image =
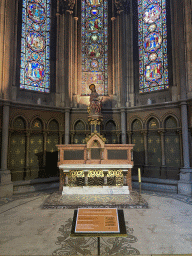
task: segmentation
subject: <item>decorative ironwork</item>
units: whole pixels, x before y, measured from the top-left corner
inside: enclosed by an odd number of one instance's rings
[[[102,170],[89,170],[88,175],[88,177],[104,177],[104,174]]]
[[[124,179],[122,170],[109,170],[107,176],[107,177],[111,178],[115,178],[115,185],[118,186],[123,186],[123,181]]]
[[[67,174],[68,176],[68,183],[67,185],[72,187],[75,186],[83,186],[87,185],[92,186],[102,186],[104,185],[123,186],[124,177],[123,172],[122,170],[109,170],[107,171],[108,173],[104,175],[104,171],[102,170],[90,170],[86,171],[88,172],[85,176],[85,172],[82,170],[72,170]],[[108,182],[104,183],[104,176],[106,176]],[[89,180],[88,181],[85,185],[85,178]]]
[[[83,186],[85,185],[85,181],[84,176],[85,178],[84,171],[78,170],[71,170],[68,175],[68,186]]]

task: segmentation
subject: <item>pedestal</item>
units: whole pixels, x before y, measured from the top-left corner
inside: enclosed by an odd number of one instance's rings
[[[0,170],[0,197],[4,197],[11,196],[13,193],[13,182],[11,180],[11,174],[9,170]]]
[[[180,180],[178,182],[178,193],[180,194],[187,195],[191,196],[192,194],[192,169],[186,169],[182,168],[184,169],[180,169]]]

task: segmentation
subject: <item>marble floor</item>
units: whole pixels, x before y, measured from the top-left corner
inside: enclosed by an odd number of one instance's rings
[[[56,191],[51,191],[38,192],[22,195],[17,195],[10,198],[6,198],[0,199],[0,255],[93,255],[97,255],[97,238],[74,238],[70,237],[71,227],[74,209],[42,209],[44,203],[50,195]],[[142,191],[142,196],[148,203],[148,209],[123,209],[126,223],[128,237],[124,238],[115,238],[109,237],[101,238],[101,255],[141,255],[166,254],[170,255],[179,254],[186,255],[184,254],[192,255],[192,197],[188,197],[175,194],[145,191]]]

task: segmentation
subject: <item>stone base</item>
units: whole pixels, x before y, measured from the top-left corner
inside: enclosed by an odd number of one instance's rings
[[[188,195],[192,195],[192,182],[188,183],[180,182],[179,180],[178,185],[178,194]]]
[[[11,180],[11,175],[9,170],[0,170],[0,197],[4,197],[13,195],[13,184]]]
[[[10,184],[0,184],[0,197],[8,197],[13,195],[13,184],[12,183]]]
[[[184,169],[180,169],[180,180],[178,182],[178,192],[179,194],[188,195],[192,195],[192,169],[186,169],[182,168]]]
[[[107,194],[111,195],[115,194],[119,194],[123,195],[130,194],[128,186],[95,186],[89,187],[91,186],[74,187],[64,186],[63,188],[62,195],[91,195],[98,194],[107,195]]]

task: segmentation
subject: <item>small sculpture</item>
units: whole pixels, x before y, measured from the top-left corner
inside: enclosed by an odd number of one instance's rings
[[[89,87],[90,91],[91,89],[90,100],[90,106],[88,107],[88,111],[90,115],[101,115],[101,105],[102,97],[100,97],[96,91],[94,83],[93,85],[92,83]]]

